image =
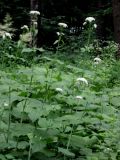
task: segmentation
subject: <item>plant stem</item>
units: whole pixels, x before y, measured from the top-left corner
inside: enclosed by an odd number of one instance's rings
[[[29,147],[28,157],[28,160],[32,159],[31,158],[31,139],[29,142],[30,146]]]
[[[29,95],[28,93],[27,96],[25,100],[25,102],[23,106],[23,109],[21,119],[20,123],[22,124],[23,118],[23,114],[25,110],[27,102]],[[30,89],[31,89],[32,82],[33,78],[33,73],[30,80],[29,90]]]
[[[88,35],[87,47],[88,45],[89,47],[91,36],[91,25],[89,23]]]
[[[28,93],[24,103],[23,108],[21,115],[20,125],[21,124],[22,126],[23,120],[23,115],[27,102],[29,94],[28,96]],[[31,88],[33,77],[33,73],[30,80],[29,90]],[[16,149],[17,149],[19,137],[17,138]]]
[[[7,136],[6,141],[8,144],[10,131],[11,119],[11,113],[12,109],[11,102],[11,93],[10,95],[11,88],[9,86],[9,118],[8,123]]]

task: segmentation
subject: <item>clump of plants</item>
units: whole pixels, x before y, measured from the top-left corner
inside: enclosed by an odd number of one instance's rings
[[[33,160],[42,160],[47,159],[54,160],[67,160],[71,159],[96,160],[116,160],[120,158],[119,137],[119,120],[120,114],[119,110],[120,104],[120,92],[120,83],[118,75],[119,61],[118,64],[112,55],[117,51],[117,45],[111,41],[107,46],[101,47],[99,41],[94,39],[92,34],[95,30],[97,26],[93,17],[87,17],[84,24],[86,37],[85,38],[84,45],[77,46],[73,42],[73,55],[78,55],[76,58],[72,57],[72,62],[69,56],[62,55],[65,51],[69,51],[67,47],[62,50],[65,44],[64,39],[65,34],[63,29],[67,28],[67,24],[63,23],[59,23],[59,32],[57,32],[58,38],[56,42],[57,48],[55,56],[47,53],[39,57],[39,63],[35,64],[33,59],[37,58],[36,53],[37,51],[41,52],[45,51],[41,48],[37,48],[35,44],[36,30],[35,25],[35,14],[41,14],[35,11],[31,11],[32,16],[32,25],[30,28],[25,25],[21,28],[23,31],[18,42],[13,42],[11,33],[5,32],[1,38],[0,43],[1,56],[0,60],[2,68],[0,72],[0,159],[5,160]],[[25,41],[26,35],[31,34],[31,39],[32,47],[29,47],[30,43]],[[63,56],[65,60],[62,60]]]

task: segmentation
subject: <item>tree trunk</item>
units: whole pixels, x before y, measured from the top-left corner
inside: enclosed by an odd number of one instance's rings
[[[41,47],[43,43],[41,42],[43,42],[43,38],[41,34],[42,28],[42,23],[41,25],[42,21],[41,19],[42,17],[43,9],[43,5],[42,7],[43,3],[42,0],[38,0],[38,11],[40,12],[40,16],[38,18],[38,28],[37,41],[37,46],[40,47]]]
[[[38,0],[30,0],[30,4],[31,10],[38,10]]]
[[[112,0],[113,11],[113,15],[114,27],[114,33],[115,41],[119,44],[119,48],[118,55],[120,58],[120,0]]]

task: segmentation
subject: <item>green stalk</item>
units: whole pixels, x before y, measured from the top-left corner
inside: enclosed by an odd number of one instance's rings
[[[6,141],[8,144],[9,140],[10,129],[11,121],[11,113],[12,109],[11,100],[11,93],[10,95],[11,88],[9,86],[9,116],[8,123],[7,136]]]
[[[23,120],[23,114],[25,110],[27,102],[29,96],[28,93],[24,103],[22,112],[21,117],[20,123],[22,126]],[[33,76],[32,74],[30,81],[29,90],[31,88],[33,77]],[[17,149],[19,137],[17,138],[16,149]]]
[[[87,46],[89,46],[91,37],[91,25],[89,23],[88,35],[88,39]]]
[[[31,148],[32,150],[31,145],[31,139],[29,142],[30,147],[29,145],[28,159],[29,160],[31,160]]]
[[[28,93],[27,96],[25,100],[25,102],[23,106],[23,109],[21,119],[21,123],[22,125],[23,118],[23,114],[25,110],[27,102],[29,95]],[[30,81],[29,90],[31,88],[33,77],[33,76],[32,74]]]

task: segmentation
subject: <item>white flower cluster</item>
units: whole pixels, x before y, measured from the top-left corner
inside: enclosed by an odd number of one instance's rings
[[[94,64],[98,64],[102,61],[99,57],[95,57],[97,58],[94,58]]]
[[[97,24],[95,24],[93,25],[95,29],[97,28]]]
[[[56,34],[59,36],[61,36],[66,35],[64,33],[60,32],[56,32]]]
[[[81,77],[79,78],[77,78],[77,82],[81,82],[87,85],[88,85],[88,82],[85,78]]]
[[[96,20],[95,19],[94,17],[87,17],[85,20],[85,22],[90,22],[90,23]]]
[[[5,106],[3,107],[8,107],[9,105],[9,104],[5,102],[3,105]]]
[[[36,15],[36,16],[40,15],[40,12],[38,11],[30,11],[30,15]]]
[[[69,26],[65,23],[58,23],[59,26],[65,28],[67,28]]]
[[[5,32],[2,37],[4,39],[9,38],[7,39],[12,39],[12,37],[10,33],[6,32]]]
[[[83,97],[81,96],[76,96],[75,98],[79,100],[83,99]]]
[[[58,92],[63,92],[63,89],[61,88],[56,88],[55,90]]]
[[[34,25],[37,26],[39,24],[36,22],[34,22]]]
[[[28,26],[27,25],[23,25],[21,28],[22,30],[26,29],[24,30],[29,30]]]
[[[83,24],[84,27],[88,22],[90,23],[95,22],[95,18],[93,17],[87,17],[85,20],[85,22]],[[96,30],[97,27],[97,24],[94,23],[93,26]]]

